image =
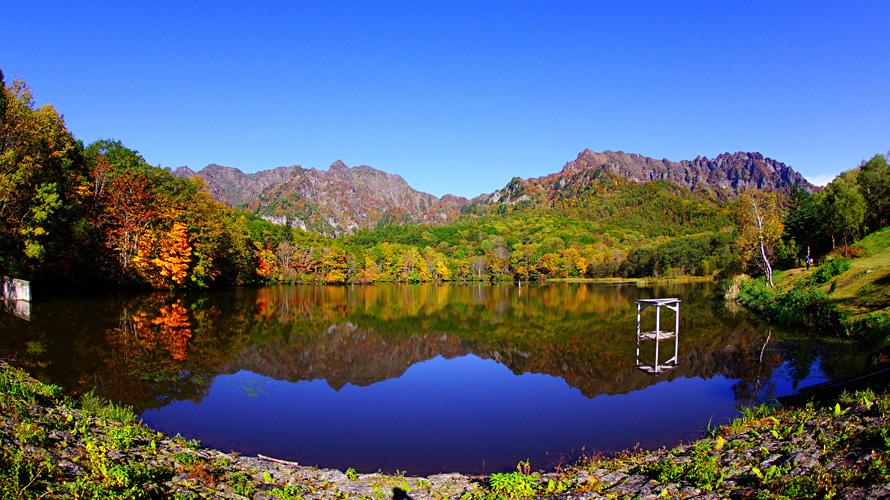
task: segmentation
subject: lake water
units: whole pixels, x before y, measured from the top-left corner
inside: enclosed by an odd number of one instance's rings
[[[91,390],[134,408],[148,425],[226,451],[265,455],[322,467],[421,474],[449,471],[488,473],[514,470],[518,462],[528,460],[533,468],[550,469],[586,453],[618,451],[636,446],[651,449],[697,439],[705,427],[728,422],[745,405],[767,402],[809,384],[845,375],[868,365],[868,355],[847,344],[826,345],[769,328],[711,298],[711,284],[658,286],[567,284],[541,286],[445,285],[285,286],[212,292],[60,299],[32,303],[30,322],[0,313],[0,354],[44,381],[60,385],[73,395]],[[640,370],[639,365],[664,365],[674,354],[674,340],[661,341],[658,364],[652,342],[643,342],[638,360],[636,348],[636,300],[666,297],[681,298],[677,365],[657,375]],[[644,313],[644,329],[654,329],[654,310]],[[673,328],[674,312],[663,309],[662,316]]]

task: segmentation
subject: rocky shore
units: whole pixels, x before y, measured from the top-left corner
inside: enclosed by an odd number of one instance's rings
[[[60,388],[42,383],[0,361],[0,498],[164,498],[267,499],[390,498],[397,499],[546,498],[573,499],[637,498],[715,498],[890,498],[890,397],[868,391],[843,396],[833,405],[782,410],[765,407],[751,409],[731,424],[712,430],[700,441],[654,452],[629,452],[610,458],[591,457],[553,473],[532,472],[519,464],[516,472],[480,477],[452,474],[414,477],[312,468],[268,457],[246,457],[203,448],[197,443],[161,434],[140,424],[128,409],[91,399],[75,402],[63,396]]]

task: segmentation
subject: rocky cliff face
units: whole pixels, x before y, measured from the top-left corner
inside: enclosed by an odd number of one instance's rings
[[[335,236],[348,234],[358,229],[393,223],[449,223],[459,216],[461,207],[468,203],[468,199],[447,195],[441,198],[412,189],[402,177],[364,166],[350,168],[338,160],[326,171],[292,166],[246,174],[237,169],[212,164],[197,173],[184,166],[174,171],[174,175],[187,178],[198,176],[207,184],[213,198],[230,206],[242,208],[280,224],[290,223],[295,227]]]
[[[759,153],[750,153],[738,152],[733,154],[725,153],[712,160],[701,156],[691,161],[672,162],[666,159],[658,160],[640,155],[608,151],[600,153],[584,150],[574,161],[567,163],[559,175],[570,174],[585,170],[603,170],[635,182],[645,182],[661,180],[673,183],[692,190],[703,191],[713,191],[719,196],[749,188],[768,189],[786,189],[796,184],[812,192],[815,187],[805,180],[802,175],[780,162],[765,157]]]
[[[706,203],[733,198],[740,191],[750,188],[769,190],[787,190],[796,185],[811,192],[816,188],[794,170],[782,163],[765,157],[759,153],[724,153],[713,159],[699,157],[691,161],[672,162],[666,159],[658,160],[637,154],[607,151],[599,153],[584,149],[574,161],[566,163],[561,171],[538,178],[523,179],[515,178],[503,188],[489,195],[484,195],[474,199],[467,211],[477,212],[478,208],[498,203],[515,207],[594,206],[607,195],[622,195],[614,186],[602,193],[602,187],[597,187],[597,180],[612,178],[625,183],[643,183],[661,181],[668,182],[675,197],[685,199],[695,199]]]
[[[174,176],[187,178],[200,177],[208,186],[213,198],[227,205],[234,207],[257,200],[264,190],[274,185],[286,182],[299,177],[303,170],[300,166],[280,167],[269,170],[265,170],[252,174],[246,174],[238,169],[215,164],[211,164],[196,173],[188,167],[179,167],[173,172]]]

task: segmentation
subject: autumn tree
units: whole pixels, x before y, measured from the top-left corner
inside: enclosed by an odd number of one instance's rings
[[[253,255],[256,264],[254,270],[254,271],[259,277],[264,278],[270,277],[277,269],[275,255],[270,246],[257,241],[253,241],[254,250]]]
[[[101,140],[93,143],[85,151],[85,159],[90,171],[90,220],[106,250],[112,254],[119,265],[113,271],[120,283],[127,281],[135,270],[131,266],[139,250],[140,241],[148,232],[159,216],[158,197],[156,191],[157,175],[138,152],[124,147],[119,141]]]
[[[143,234],[139,241],[136,255],[133,259],[133,265],[140,275],[154,288],[171,288],[176,285],[184,284],[191,260],[192,250],[188,242],[187,232],[185,224],[181,222],[173,222],[171,228],[165,231],[149,231]]]
[[[348,278],[347,270],[348,268],[346,252],[339,246],[334,246],[325,249],[322,265],[324,272],[323,280],[327,283],[346,283]]]
[[[750,189],[741,193],[735,204],[736,236],[736,243],[742,265],[754,264],[764,272],[768,285],[773,286],[773,271],[771,263],[775,246],[783,234],[783,227],[776,193]]]
[[[444,258],[436,261],[436,275],[437,279],[444,281],[450,281],[452,275],[451,271],[447,265]]]

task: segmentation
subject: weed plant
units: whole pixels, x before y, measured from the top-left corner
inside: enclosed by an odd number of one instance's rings
[[[119,422],[125,425],[131,424],[137,422],[137,417],[133,411],[133,406],[117,405],[110,401],[95,395],[93,391],[89,391],[81,396],[81,410],[86,414],[108,420]]]

